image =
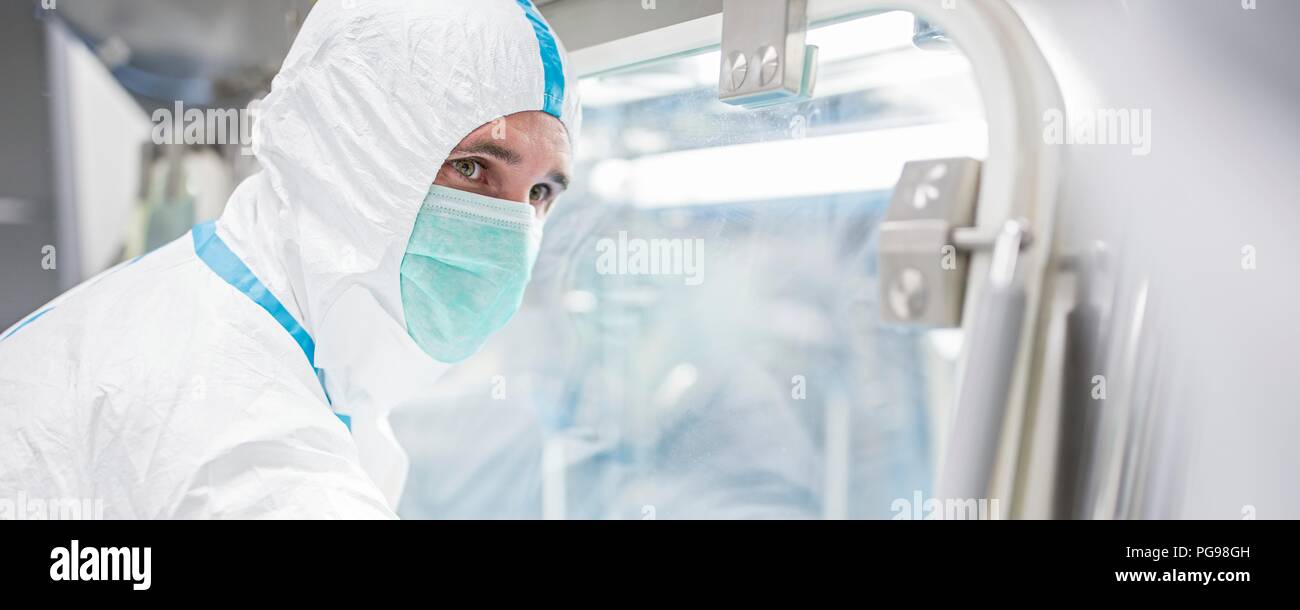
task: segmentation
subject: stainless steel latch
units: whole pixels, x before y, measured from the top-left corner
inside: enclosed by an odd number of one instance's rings
[[[817,48],[805,44],[807,25],[807,0],[724,0],[719,99],[726,103],[748,107],[758,107],[811,98],[816,78]]]
[[[969,157],[908,162],[905,166],[880,230],[879,245],[880,284],[883,319],[887,322],[916,324],[937,327],[955,327],[960,325],[970,251],[992,248],[1001,232],[973,228],[981,162]],[[1020,249],[1029,244],[1029,234],[1025,232],[1018,243]]]

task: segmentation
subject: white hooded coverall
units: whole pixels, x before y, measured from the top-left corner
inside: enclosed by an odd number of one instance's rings
[[[388,410],[425,401],[444,366],[425,355],[407,334],[399,287],[399,267],[418,211],[443,161],[462,138],[480,126],[512,113],[542,110],[560,118],[575,141],[580,117],[575,82],[558,41],[529,0],[322,0],[313,7],[258,112],[252,147],[263,170],[238,186],[220,219],[136,260],[119,265],[78,286],[0,334],[0,498],[23,502],[100,501],[105,518],[391,518],[406,475],[406,458],[387,425]]]

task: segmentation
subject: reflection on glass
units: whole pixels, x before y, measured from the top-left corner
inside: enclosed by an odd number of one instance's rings
[[[394,414],[394,426],[412,456],[412,469],[400,512],[405,517],[560,518],[890,518],[893,500],[931,492],[949,402],[961,333],[889,327],[879,323],[875,237],[894,183],[905,160],[985,154],[985,127],[968,66],[960,55],[924,53],[911,46],[912,19],[893,13],[813,30],[809,40],[824,50],[817,99],[759,110],[734,109],[716,101],[717,53],[675,58],[584,81],[585,125],[579,148],[579,184],[554,211],[524,309],[482,352],[440,379],[438,403]]]

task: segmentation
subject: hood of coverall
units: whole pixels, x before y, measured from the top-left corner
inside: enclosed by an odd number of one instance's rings
[[[316,365],[322,369],[332,398],[345,409],[361,403],[389,402],[374,392],[392,391],[391,382],[415,382],[425,387],[446,367],[433,362],[409,339],[400,295],[399,268],[420,206],[450,151],[473,129],[515,112],[543,110],[561,119],[574,143],[580,123],[577,83],[558,40],[529,0],[321,0],[311,10],[266,98],[257,106],[253,150],[264,171],[237,191],[218,228],[253,271],[275,292],[316,341]]]

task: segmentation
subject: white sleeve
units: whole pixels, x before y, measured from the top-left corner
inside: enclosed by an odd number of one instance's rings
[[[172,517],[180,519],[396,519],[395,514],[376,487],[353,461],[298,442],[295,438],[246,442],[204,463],[186,488]]]
[[[227,518],[232,519],[393,519],[397,517],[379,489],[361,467],[354,442],[347,429],[324,404],[297,396],[295,401],[281,393],[273,399],[265,397],[246,408],[227,412],[227,420],[213,423],[193,472],[181,487],[169,516],[181,519]]]

